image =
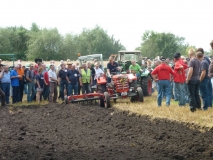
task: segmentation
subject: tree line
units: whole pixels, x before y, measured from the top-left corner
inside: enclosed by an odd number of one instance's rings
[[[0,28],[0,54],[15,54],[15,59],[29,60],[33,60],[36,58],[41,58],[44,60],[56,60],[67,59],[76,60],[79,52],[81,55],[98,54],[103,54],[103,58],[106,59],[112,54],[118,53],[119,50],[125,50],[125,47],[121,44],[120,40],[116,40],[113,36],[108,35],[107,31],[98,26],[92,29],[83,29],[80,34],[71,34],[61,35],[57,29],[58,28],[49,29],[45,28],[41,29],[36,23],[33,23],[30,29],[27,29],[22,26],[18,27],[12,27]],[[175,52],[179,52],[183,55],[186,55],[188,48],[195,48],[195,46],[191,46],[185,42],[185,37],[179,37],[171,33],[160,33],[152,31],[145,31],[142,37],[142,41],[139,47],[136,48],[136,50],[140,50],[143,56],[153,58],[157,56],[162,56],[172,58]],[[8,57],[3,58],[8,60]]]
[[[29,60],[33,60],[36,58],[41,58],[44,60],[52,60],[52,59],[56,60],[67,59],[76,60],[79,52],[81,55],[98,54],[103,54],[103,59],[108,59],[109,56],[114,53],[118,53],[119,50],[125,49],[125,47],[121,44],[119,40],[116,40],[113,36],[109,36],[106,31],[104,31],[101,27],[97,26],[92,29],[83,29],[81,33],[76,35],[72,34],[61,35],[57,29],[58,28],[49,29],[45,28],[41,30],[36,23],[33,23],[29,30],[21,26],[19,27],[12,27],[0,28],[0,54],[15,54],[15,59]],[[8,60],[8,57],[3,58]]]

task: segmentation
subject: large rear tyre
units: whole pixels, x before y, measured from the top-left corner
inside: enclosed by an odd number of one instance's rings
[[[151,96],[152,92],[152,80],[151,75],[146,76],[148,77],[142,77],[141,80],[141,87],[143,91],[143,95],[146,96]]]
[[[138,101],[140,102],[144,102],[144,98],[142,89],[139,87],[137,89],[137,93]]]
[[[111,107],[110,102],[110,97],[108,93],[109,92],[104,92],[104,98],[105,96],[104,100],[105,99],[104,103],[105,101],[105,108],[110,108]]]

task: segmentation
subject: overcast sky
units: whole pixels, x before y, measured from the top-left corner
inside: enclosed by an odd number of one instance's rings
[[[202,47],[208,52],[210,48],[209,44],[213,37],[213,24],[212,20],[213,10],[213,0],[0,0],[0,27],[15,26],[22,26],[29,29],[32,23],[34,22],[42,28],[57,28],[61,34],[71,33],[76,34],[80,33],[83,28],[89,28],[91,29],[98,25],[104,29],[110,35],[114,35],[115,38],[120,40],[127,50],[133,50],[141,44],[141,37],[146,30],[153,30],[157,32],[170,32],[176,35],[186,38],[186,42],[197,47]]]

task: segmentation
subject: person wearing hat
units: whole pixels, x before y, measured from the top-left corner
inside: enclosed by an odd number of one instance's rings
[[[151,74],[154,80],[154,81],[158,83],[158,92],[157,103],[159,107],[162,105],[162,100],[164,92],[165,93],[166,99],[166,106],[169,106],[170,104],[171,94],[171,90],[170,79],[171,75],[175,75],[174,74],[171,67],[166,64],[166,60],[163,56],[161,59],[161,64],[154,69]]]
[[[67,62],[67,70],[71,70],[72,68],[72,64],[69,60],[69,62]]]
[[[186,78],[185,74],[185,70],[189,67],[182,61],[180,54],[178,53],[177,52],[174,56],[174,60],[175,64],[174,69],[174,78],[173,78],[175,85],[175,93],[177,96],[178,102],[180,107],[181,106],[185,106],[186,105],[186,101],[185,94],[186,96],[185,85]]]
[[[200,66],[201,66],[200,62],[196,56],[195,51],[192,49],[191,48],[188,52],[189,58],[190,58],[189,65],[188,73],[187,75],[186,82],[188,86],[189,92],[189,101],[190,111],[192,112],[196,111],[197,108],[201,109],[201,104],[199,92],[200,84],[200,76],[199,78]]]
[[[33,101],[36,94],[34,80],[35,78],[34,65],[32,62],[30,65],[30,67],[26,72],[27,88],[28,88],[27,97],[27,102],[31,102]]]

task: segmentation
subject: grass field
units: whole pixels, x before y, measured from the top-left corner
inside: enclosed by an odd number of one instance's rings
[[[210,108],[206,111],[198,110],[194,113],[190,112],[189,107],[190,106],[183,107],[179,107],[177,101],[171,100],[171,106],[167,107],[164,100],[162,104],[162,107],[158,107],[157,104],[157,95],[156,91],[153,95],[148,97],[144,97],[144,101],[143,103],[135,102],[137,103],[132,103],[127,99],[120,100],[116,103],[113,104],[113,107],[123,111],[129,111],[131,115],[133,113],[139,115],[144,115],[149,116],[151,120],[158,118],[162,119],[166,119],[182,123],[183,122],[189,127],[193,129],[193,128],[197,128],[201,131],[206,131],[212,128],[213,126],[213,109],[211,108]]]

